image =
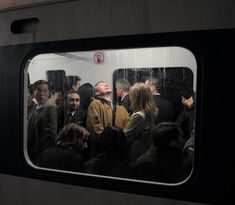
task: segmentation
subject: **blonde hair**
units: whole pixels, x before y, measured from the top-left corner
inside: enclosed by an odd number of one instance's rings
[[[130,89],[129,93],[131,104],[133,111],[142,110],[146,111],[145,112],[145,114],[151,121],[154,120],[157,116],[158,110],[155,103],[150,89],[149,86],[143,83],[135,83]]]

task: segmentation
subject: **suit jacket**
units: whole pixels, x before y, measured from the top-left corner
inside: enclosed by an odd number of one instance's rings
[[[62,129],[64,125],[70,123],[74,123],[78,124],[82,126],[85,126],[86,117],[86,113],[83,109],[79,107],[80,108],[76,110],[73,115],[68,111],[62,107],[60,107],[58,111],[58,132]]]
[[[173,120],[174,112],[173,107],[171,103],[165,99],[160,96],[162,95],[153,95],[154,100],[156,105],[158,109],[158,116],[156,120],[155,124],[157,124],[161,122],[165,122],[169,121],[168,122]]]
[[[27,107],[27,119],[29,119],[34,110],[36,106],[36,104],[33,100],[31,104],[31,105]]]
[[[128,93],[125,97],[124,95],[124,97],[121,101],[121,104],[125,107],[128,112],[128,113],[132,114],[131,105],[129,95]]]
[[[189,139],[193,130],[194,122],[195,113],[194,104],[193,105],[189,107],[187,106],[185,106],[183,110],[180,114],[177,119],[177,122],[179,126],[182,130],[183,132],[183,136],[185,140]]]
[[[35,161],[37,157],[41,152],[49,147],[54,145],[57,131],[57,111],[56,106],[49,104],[45,103],[47,104],[42,105],[38,108],[36,107],[28,120],[28,138],[27,142],[28,150],[28,155],[32,162],[36,162]]]

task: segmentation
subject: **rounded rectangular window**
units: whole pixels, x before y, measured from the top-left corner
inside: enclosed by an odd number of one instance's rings
[[[163,183],[173,185],[184,182],[191,174],[194,162],[194,136],[196,92],[197,66],[196,60],[191,51],[181,47],[154,47],[148,48],[83,51],[75,52],[40,54],[29,60],[25,72],[25,115],[24,119],[25,125],[24,151],[27,162],[35,168],[63,172],[76,173],[80,175],[91,175],[99,177],[110,177],[121,180],[143,181],[147,183]]]

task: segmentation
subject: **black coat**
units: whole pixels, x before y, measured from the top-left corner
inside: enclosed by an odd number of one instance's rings
[[[139,179],[151,181],[163,182],[168,183],[175,183],[180,182],[187,178],[189,175],[192,168],[192,164],[191,160],[185,157],[180,151],[172,149],[172,151],[165,153],[155,152],[151,154],[149,154],[145,156],[139,160],[134,168],[134,172],[133,177]]]
[[[177,122],[179,126],[182,130],[183,132],[183,136],[185,140],[189,139],[193,130],[194,125],[194,121],[195,113],[194,105],[190,106],[192,107],[185,106],[183,110],[180,114],[177,119]]]
[[[63,170],[72,171],[81,171],[83,167],[84,160],[82,156],[76,151],[71,147],[69,147],[61,145],[56,145],[45,150],[40,154],[37,160],[37,164],[38,166],[47,168]]]
[[[63,107],[59,107],[58,112],[58,132],[62,129],[65,124],[71,123],[75,123],[82,126],[85,126],[86,116],[86,112],[81,108],[77,109],[73,115],[65,109]]]
[[[128,112],[128,113],[132,114],[131,106],[130,97],[129,99],[129,94],[128,94],[121,100],[121,104],[125,107]]]
[[[169,122],[173,120],[174,112],[173,107],[171,103],[165,99],[160,96],[162,95],[153,95],[154,100],[156,105],[158,109],[158,114],[155,124],[157,124],[161,122]]]
[[[36,104],[33,100],[31,104],[31,105],[27,107],[27,119],[29,119],[33,112],[36,106]]]
[[[122,177],[129,177],[130,175],[130,167],[128,161],[123,159],[115,160],[117,159],[106,159],[105,155],[102,152],[95,157],[86,162],[84,166],[84,172],[92,174],[105,175],[109,176]]]
[[[36,107],[28,120],[28,138],[27,142],[29,158],[30,158],[33,163],[37,157],[41,152],[49,147],[54,145],[57,131],[57,111],[56,106],[49,104],[44,104],[46,105],[41,105],[41,107],[37,109]]]

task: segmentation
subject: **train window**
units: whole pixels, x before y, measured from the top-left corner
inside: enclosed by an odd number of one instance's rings
[[[25,114],[25,128],[24,149],[25,157],[28,163],[35,168],[61,172],[76,173],[80,175],[90,175],[98,177],[111,177],[119,180],[126,179],[151,183],[162,183],[173,185],[184,182],[189,176],[193,168],[194,159],[194,133],[196,93],[197,65],[194,55],[187,49],[179,47],[156,47],[150,48],[103,50],[40,54],[29,59],[25,72]]]

